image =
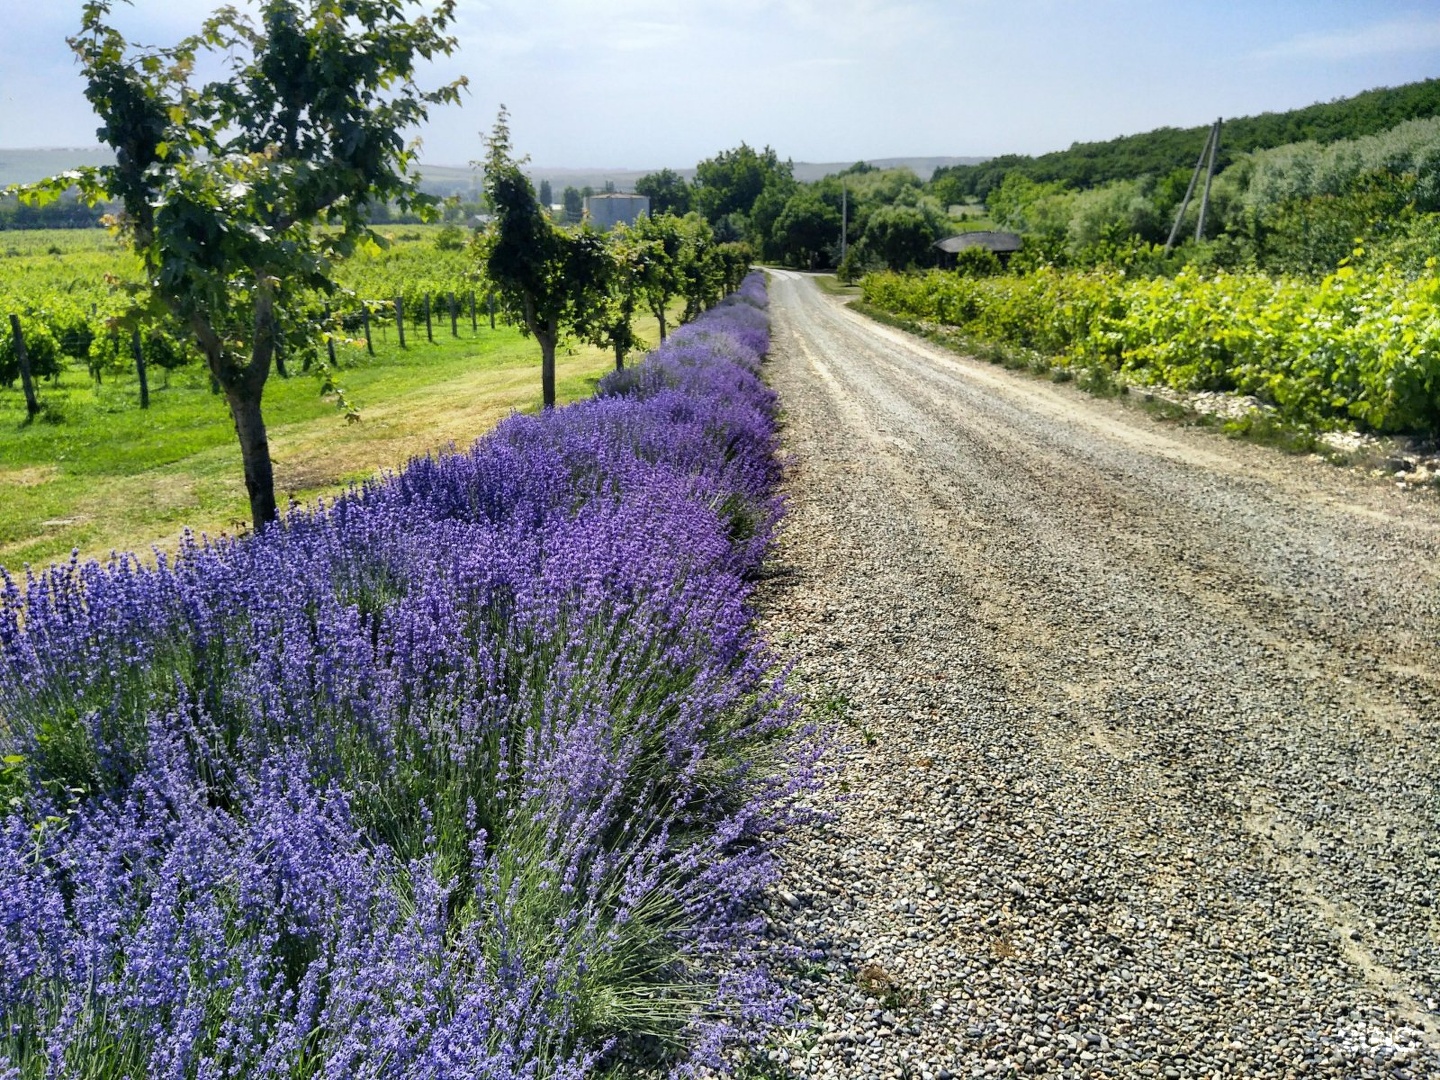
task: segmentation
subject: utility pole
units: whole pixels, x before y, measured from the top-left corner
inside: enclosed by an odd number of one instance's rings
[[[1185,195],[1182,201],[1164,250],[1166,255],[1172,251],[1178,238],[1183,218],[1199,181],[1200,176],[1206,165],[1207,153],[1210,158],[1205,190],[1207,203],[1210,183],[1215,167],[1215,150],[1218,144],[1221,121],[1218,119],[1211,128],[1205,144],[1202,148]],[[1206,208],[1202,205],[1200,221],[1202,226],[1197,231],[1197,240],[1200,239]]]
[[[1221,119],[1217,118],[1213,130],[1209,150],[1209,162],[1197,224],[1195,238],[1198,243],[1202,240],[1212,181],[1216,170],[1216,161],[1220,136],[1221,124]]]

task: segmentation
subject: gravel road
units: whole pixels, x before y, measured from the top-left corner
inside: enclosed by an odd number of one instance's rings
[[[775,933],[811,956],[796,979],[811,1030],[771,1053],[777,1075],[955,1077],[980,1075],[1440,1077],[1440,503],[1334,467],[1156,421],[1140,410],[956,356],[848,311],[801,274],[772,274],[774,345],[769,377],[781,395],[791,470],[788,526],[760,598],[762,623],[815,712],[837,725],[834,821],[792,842],[772,913]]]

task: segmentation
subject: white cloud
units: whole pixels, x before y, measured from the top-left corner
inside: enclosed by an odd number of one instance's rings
[[[1359,29],[1303,34],[1254,53],[1255,58],[1267,60],[1286,60],[1291,59],[1339,61],[1440,50],[1440,18],[1411,17],[1384,21]]]

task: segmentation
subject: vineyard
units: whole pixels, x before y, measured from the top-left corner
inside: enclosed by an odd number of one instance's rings
[[[143,410],[133,360],[93,373],[83,361],[62,355],[58,373],[39,382],[40,415],[28,425],[20,388],[0,389],[0,565],[14,570],[80,551],[100,558],[110,551],[172,547],[182,526],[209,533],[232,532],[245,516],[245,495],[235,461],[233,426],[223,402],[212,394],[208,374],[187,340],[178,366],[150,366],[148,408]],[[400,230],[390,251],[355,259],[345,272],[381,280],[387,291],[401,291],[397,281],[409,270],[429,286],[442,317],[432,316],[433,345],[426,337],[420,289],[408,285],[420,322],[407,324],[407,348],[400,349],[393,318],[376,318],[371,325],[375,356],[367,351],[362,329],[337,331],[332,376],[361,420],[346,424],[318,369],[305,376],[303,358],[288,367],[290,378],[272,379],[267,397],[281,497],[304,500],[336,494],[347,483],[403,463],[412,456],[468,443],[514,410],[539,408],[534,346],[501,320],[490,330],[483,293],[477,292],[476,330],[465,305],[452,335],[447,302],[458,258],[435,247],[436,228]],[[75,283],[69,296],[89,285],[97,303],[112,298],[103,275],[118,276],[129,265],[105,234],[78,232],[10,235],[7,241],[29,242],[35,254],[0,258],[0,272],[17,292],[28,281],[31,297],[68,295],[35,285],[46,271],[52,280]],[[597,348],[576,344],[561,359],[560,397],[566,402],[588,395],[614,359]],[[641,317],[634,326],[641,341],[656,341],[654,318]],[[141,332],[148,353],[153,340],[148,329]]]
[[[968,277],[938,271],[920,275],[872,274],[863,279],[863,300],[883,312],[955,328],[976,339],[1035,350],[1063,367],[1097,369],[1133,382],[1189,390],[1229,391],[1254,396],[1288,420],[1324,428],[1352,425],[1375,432],[1440,434],[1440,279],[1432,272],[1411,278],[1389,268],[1345,266],[1316,282],[1254,272],[1205,272],[1188,267],[1172,278],[1136,279],[1108,269],[1074,273],[1046,267],[1024,276]]]
[[[808,785],[805,755],[748,621],[745,585],[777,522],[774,398],[757,373],[767,341],[763,286],[753,280],[740,296],[683,329],[639,368],[611,375],[593,400],[505,422],[469,454],[417,461],[404,471],[247,541],[193,544],[152,570],[123,555],[107,565],[59,565],[0,596],[1,889],[6,913],[0,944],[0,1069],[5,1075],[488,1076],[582,1075],[635,1052],[701,1068],[762,1035],[783,1002],[766,966],[752,902],[775,871],[762,836],[784,825]]]
[[[193,339],[170,321],[136,316],[129,287],[140,281],[140,262],[103,233],[89,230],[8,233],[0,260],[0,320],[17,314],[36,377],[56,377],[65,366],[82,368],[97,383],[136,372],[131,327],[138,330],[145,365],[168,372],[201,362]],[[337,265],[335,296],[314,295],[297,309],[305,328],[294,337],[309,342],[312,327],[342,350],[365,344],[367,329],[373,346],[406,336],[406,344],[478,330],[481,321],[493,329],[493,299],[478,281],[459,230],[415,226],[396,233],[391,246],[364,253]],[[0,386],[13,390],[19,374],[12,337],[0,334]],[[319,357],[302,348],[299,362],[306,367]]]

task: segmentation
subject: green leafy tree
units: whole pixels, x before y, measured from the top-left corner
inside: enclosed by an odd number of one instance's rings
[[[635,193],[650,198],[650,211],[652,215],[671,214],[682,216],[691,210],[691,188],[683,176],[674,170],[667,168],[641,177],[635,184]]]
[[[941,237],[941,230],[934,215],[917,206],[893,205],[878,208],[870,214],[861,241],[867,251],[895,270],[932,265],[936,257],[934,245]]]
[[[640,215],[631,229],[632,235],[644,246],[639,279],[640,290],[645,302],[658,321],[660,342],[667,339],[669,305],[681,292],[684,282],[680,264],[686,247],[681,219],[671,214]]]
[[[602,289],[598,289],[597,302],[590,306],[580,330],[580,336],[598,347],[613,350],[616,370],[623,370],[627,354],[644,345],[634,329],[634,315],[642,299],[641,283],[652,246],[625,223],[619,223],[604,235],[604,251],[607,262]]]
[[[566,219],[569,223],[578,223],[583,214],[583,196],[580,190],[572,186],[567,186],[562,193],[562,202]]]
[[[553,195],[551,183],[549,179],[542,179],[539,184],[538,189],[538,195],[539,201],[544,209],[548,211],[553,202]]]
[[[451,52],[455,39],[446,35],[455,0],[444,0],[428,15],[393,0],[261,0],[257,24],[234,8],[221,8],[195,35],[170,48],[138,48],[108,24],[112,0],[92,0],[83,7],[82,32],[69,42],[79,59],[88,99],[102,120],[98,138],[116,151],[116,164],[82,169],[30,187],[26,195],[43,201],[75,186],[91,201],[114,197],[122,207],[114,223],[146,265],[140,306],[172,315],[193,335],[230,409],[239,439],[253,524],[258,529],[277,517],[273,473],[261,404],[282,321],[306,289],[332,290],[332,264],[370,238],[369,213],[392,199],[404,209],[419,203],[410,169],[415,162],[400,133],[426,118],[430,106],[458,100],[461,82],[425,92],[414,81],[418,61]],[[193,74],[206,52],[227,58],[232,72],[225,80],[198,85]]]
[[[789,263],[814,270],[818,260],[830,249],[838,246],[841,223],[841,214],[829,205],[814,188],[806,187],[797,191],[786,203],[774,226],[772,237],[776,251]]]
[[[496,217],[490,229],[477,239],[477,253],[486,279],[492,283],[504,311],[540,345],[542,357],[542,392],[544,408],[556,405],[555,360],[557,346],[566,335],[583,333],[597,323],[597,313],[607,301],[609,262],[602,237],[590,230],[568,231],[554,225],[539,205],[533,186],[513,158],[507,111],[502,107],[486,146],[485,190]]]
[[[699,214],[692,212],[680,220],[681,245],[679,263],[680,292],[686,302],[681,322],[690,322],[720,299],[724,277],[717,244],[712,228]]]
[[[738,148],[722,152],[699,163],[696,170],[693,192],[693,207],[712,225],[727,214],[738,213],[749,216],[757,200],[768,187],[787,188],[794,183],[792,166],[789,161],[781,162],[774,150],[767,146],[759,153],[743,142]]]

